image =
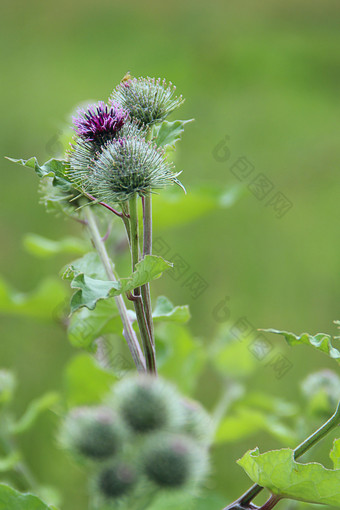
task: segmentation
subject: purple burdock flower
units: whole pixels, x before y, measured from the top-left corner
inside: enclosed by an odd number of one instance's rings
[[[76,133],[82,140],[94,144],[98,148],[114,138],[116,138],[120,130],[121,130],[128,118],[128,113],[118,105],[114,104],[110,106],[101,101],[96,104],[90,105],[85,109],[78,110],[78,115],[72,119],[74,124]]]

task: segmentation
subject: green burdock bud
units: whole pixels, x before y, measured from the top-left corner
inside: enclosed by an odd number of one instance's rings
[[[123,437],[122,428],[116,415],[111,409],[104,407],[80,407],[72,410],[66,418],[61,431],[61,441],[64,446],[78,455],[95,460],[99,460],[107,458],[117,453],[120,447]]]
[[[148,478],[158,486],[162,488],[181,488],[187,485],[199,482],[204,476],[207,470],[207,454],[205,449],[200,447],[190,438],[186,436],[174,435],[160,434],[156,437],[154,437],[145,445],[142,462],[143,470]]]
[[[181,185],[177,178],[179,174],[173,173],[174,165],[166,159],[164,151],[151,143],[137,137],[118,139],[109,143],[92,163],[87,164],[85,156],[84,160],[87,171],[82,174],[82,188],[100,201],[109,202],[122,202],[128,200],[134,195],[144,196],[155,190],[175,183]]]
[[[115,386],[115,394],[117,397],[117,404],[122,416],[131,429],[138,433],[147,433],[162,429],[170,429],[179,425],[183,418],[183,412],[180,402],[180,398],[172,386],[161,379],[151,376],[142,375],[128,379],[125,379]]]
[[[138,78],[124,79],[113,92],[110,98],[112,104],[116,103],[129,112],[131,116],[144,124],[149,125],[161,122],[171,113],[180,106],[184,101],[183,96],[175,96],[176,87],[170,82],[167,85],[165,80],[158,79],[147,77],[140,77]]]
[[[182,431],[201,443],[207,445],[211,442],[212,438],[212,421],[210,417],[203,407],[197,402],[192,400],[187,399],[183,399],[182,404],[184,412],[184,417],[183,424],[181,428]]]
[[[96,489],[104,498],[111,499],[119,498],[129,493],[135,485],[137,480],[137,475],[134,468],[126,463],[121,461],[106,466],[102,469],[97,478],[96,483]]]

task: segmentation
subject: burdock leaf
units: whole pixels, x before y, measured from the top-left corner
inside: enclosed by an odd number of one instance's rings
[[[328,355],[332,358],[336,360],[340,363],[340,351],[332,345],[332,341],[333,337],[329,335],[323,333],[319,333],[313,336],[307,333],[303,333],[300,335],[296,335],[292,333],[286,331],[282,331],[274,329],[265,329],[261,331],[282,335],[286,340],[288,344],[292,346],[305,344],[311,346],[320,351]]]
[[[221,422],[217,430],[215,440],[218,443],[232,442],[246,438],[256,434],[261,431],[265,431],[280,441],[284,444],[294,444],[296,440],[296,436],[293,430],[291,429],[278,418],[276,416],[265,413],[257,409],[252,409],[241,405],[236,408],[235,412],[227,415]]]
[[[79,238],[73,237],[66,237],[57,241],[49,239],[34,233],[29,233],[24,238],[23,243],[26,250],[33,255],[40,258],[47,258],[58,254],[71,253],[76,255],[85,254],[88,250],[89,246],[87,242]]]
[[[45,320],[54,320],[57,311],[67,297],[67,293],[62,282],[55,278],[49,277],[41,281],[35,289],[28,293],[19,292],[13,289],[0,277],[0,312],[7,314],[32,317]]]
[[[300,464],[294,460],[294,452],[290,449],[286,449],[271,451],[261,454],[258,448],[248,451],[238,462],[238,463],[246,472],[252,481],[267,489],[276,495],[286,498],[313,503],[328,505],[332,505],[340,507],[340,469],[333,470],[327,469],[322,465],[318,463],[314,463]]]
[[[92,355],[86,354],[79,354],[70,360],[65,370],[64,377],[65,399],[68,407],[72,407],[82,405],[86,405],[99,403],[108,392],[117,379],[111,371],[107,371],[102,368]]]
[[[22,417],[16,422],[12,424],[11,429],[12,434],[20,434],[26,431],[31,428],[41,413],[49,409],[58,402],[59,398],[59,394],[55,392],[51,392],[31,401]]]
[[[155,143],[159,146],[175,149],[175,143],[180,140],[181,136],[184,131],[184,126],[188,123],[193,121],[193,119],[182,121],[178,120],[171,122],[167,121],[163,121],[160,125],[155,127],[154,129]]]
[[[158,296],[156,303],[155,308],[152,315],[155,322],[167,321],[168,322],[180,322],[184,323],[188,321],[191,317],[188,305],[179,306],[175,306],[164,296]]]
[[[136,265],[136,269],[129,277],[120,279],[116,282],[110,281],[106,281],[93,278],[83,273],[77,273],[77,269],[73,266],[70,267],[67,276],[69,278],[73,276],[71,287],[76,290],[71,299],[71,311],[72,313],[81,307],[85,306],[90,309],[94,309],[98,300],[110,298],[133,290],[160,277],[163,272],[173,266],[159,256],[148,255]]]
[[[39,498],[31,494],[23,494],[15,490],[9,486],[4,484],[0,484],[0,510],[56,510],[54,506],[47,505]]]
[[[91,351],[95,350],[94,341],[104,334],[110,333],[121,334],[123,330],[123,328],[120,317],[117,310],[114,299],[110,298],[111,299],[102,300],[97,303],[94,310],[89,310],[88,308],[84,307],[78,310],[71,316],[67,331],[69,340],[73,346],[85,349]]]
[[[330,453],[330,457],[333,463],[334,467],[334,469],[340,469],[340,439],[335,439],[333,443],[333,447]]]
[[[8,160],[26,167],[33,169],[40,178],[49,177],[53,177],[53,185],[61,188],[65,191],[69,191],[73,189],[73,185],[67,176],[68,163],[65,160],[51,159],[42,165],[39,164],[36,157],[32,157],[26,160],[22,159],[7,158]]]

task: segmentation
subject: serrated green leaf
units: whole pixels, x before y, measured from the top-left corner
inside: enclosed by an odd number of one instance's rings
[[[76,347],[85,349],[90,351],[94,351],[95,347],[94,343],[101,335],[109,333],[122,334],[123,327],[115,303],[115,299],[111,298],[106,300],[102,300],[98,302],[94,310],[89,310],[88,308],[84,307],[75,312],[70,319],[67,332],[68,332],[68,337],[72,345]]]
[[[340,506],[340,469],[334,470],[327,469],[319,463],[314,463],[300,464],[294,460],[294,452],[290,449],[275,450],[260,454],[258,448],[249,451],[237,462],[246,472],[252,481],[269,490],[274,494],[287,498],[313,503],[329,505]]]
[[[60,305],[66,299],[67,295],[65,287],[59,280],[52,277],[48,277],[40,282],[37,287],[32,292],[26,293],[19,292],[11,288],[5,281],[0,278],[0,312],[6,314],[27,316],[39,319],[49,320],[53,320],[55,312]]]
[[[249,437],[261,431],[265,431],[281,441],[285,444],[294,444],[296,440],[296,435],[293,430],[288,427],[275,416],[263,412],[259,410],[248,408],[244,406],[239,406],[232,414],[228,414],[221,422],[217,430],[215,440],[218,443],[231,442]]]
[[[79,238],[73,237],[66,237],[58,241],[55,241],[36,234],[26,234],[23,240],[23,245],[28,252],[33,255],[40,258],[45,258],[59,254],[63,254],[67,253],[78,255],[85,254],[89,248],[89,244],[85,241]]]
[[[52,158],[42,165],[39,164],[36,157],[32,157],[26,160],[22,159],[7,158],[8,160],[23,166],[33,169],[40,178],[49,177],[53,177],[53,185],[60,187],[64,191],[69,191],[73,189],[73,185],[67,176],[68,163],[62,160]]]
[[[297,345],[305,344],[311,346],[320,351],[326,354],[340,363],[340,351],[332,345],[332,336],[323,333],[319,333],[313,336],[307,333],[303,333],[300,335],[296,335],[292,333],[286,331],[282,331],[274,329],[264,329],[261,331],[282,335],[286,340],[288,344],[292,346]]]
[[[87,354],[80,354],[73,358],[69,363],[66,368],[64,376],[65,396],[66,402],[69,407],[82,405],[99,403],[108,392],[116,380],[116,378],[112,373],[102,369],[93,357]]]
[[[163,147],[167,147],[173,149],[175,148],[175,143],[180,140],[181,136],[184,131],[184,126],[188,123],[193,121],[195,119],[185,120],[186,121],[178,120],[170,122],[168,121],[164,121],[158,126],[154,127],[153,134],[157,145]]]
[[[97,253],[98,252],[88,252],[82,257],[75,260],[70,264],[63,268],[61,272],[63,279],[71,280],[77,275],[82,273],[87,275],[87,276],[95,279],[106,280],[106,273],[102,263]],[[111,260],[112,269],[114,269],[114,266]]]
[[[31,494],[23,494],[4,484],[0,484],[0,510],[56,510],[55,507],[46,504],[40,499],[38,497]]]
[[[333,443],[333,447],[330,453],[330,457],[333,463],[334,469],[339,469],[340,471],[340,439],[335,439]]]
[[[164,296],[158,296],[155,307],[152,315],[153,315],[154,322],[159,322],[163,321],[172,322],[180,322],[184,323],[188,321],[191,317],[188,305],[178,306],[174,307],[174,305]]]
[[[95,308],[97,302],[102,299],[106,299],[112,297],[131,291],[139,287],[160,277],[163,272],[173,265],[158,256],[148,255],[136,265],[136,269],[129,277],[120,279],[116,282],[110,281],[106,281],[92,278],[83,273],[76,274],[77,269],[72,265],[67,277],[74,276],[70,287],[77,290],[71,299],[71,312],[73,313],[81,307],[85,306],[91,310]]]
[[[39,416],[45,411],[49,409],[58,402],[59,398],[59,394],[55,392],[51,392],[31,401],[22,417],[18,421],[13,423],[11,427],[11,432],[14,434],[20,434],[26,431],[31,428]]]

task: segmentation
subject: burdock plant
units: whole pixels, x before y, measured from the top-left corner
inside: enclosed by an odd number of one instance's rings
[[[59,436],[60,444],[84,466],[90,478],[90,510],[145,510],[150,507],[157,510],[172,507],[181,510],[190,508],[208,472],[208,451],[216,430],[219,443],[261,428],[276,438],[295,440],[297,436],[279,418],[287,412],[287,407],[275,399],[245,393],[242,385],[223,370],[223,392],[211,418],[199,404],[182,395],[168,382],[157,376],[162,359],[157,357],[153,319],[185,322],[189,315],[186,307],[175,307],[164,297],[158,299],[155,308],[151,305],[150,283],[171,267],[171,263],[152,253],[152,196],[172,184],[183,188],[170,155],[187,121],[170,121],[166,120],[184,101],[169,81],[151,78],[136,78],[126,75],[107,100],[79,109],[73,119],[73,136],[63,159],[51,159],[41,166],[35,158],[13,161],[34,169],[39,178],[42,201],[49,211],[61,212],[81,223],[87,231],[94,249],[64,269],[63,277],[71,281],[72,294],[69,316],[65,321],[72,343],[95,353],[106,369],[86,366],[81,375],[90,370],[86,383],[90,389],[88,396],[74,407],[65,411]],[[340,424],[340,408],[339,404],[334,414],[318,429],[294,449],[285,448],[261,454],[255,449],[248,452],[238,461],[255,484],[225,509],[246,510],[257,508],[252,501],[265,487],[272,494],[260,509],[270,510],[283,498],[340,506],[340,439],[335,442],[331,453],[334,469],[327,469],[319,464],[299,464],[297,460]],[[222,343],[219,338],[209,346],[195,344],[189,351],[186,333],[176,338],[176,332],[166,346],[175,353],[171,368],[176,372],[179,362],[183,364],[184,379],[212,373],[221,377],[221,359],[233,370],[235,364],[241,371],[239,351],[233,356],[235,345],[227,334]],[[36,402],[17,423],[4,412],[0,430],[0,442],[10,454],[0,462],[3,471],[13,466],[29,486],[36,488],[16,452],[11,451],[14,435],[22,432],[34,419],[42,404]],[[109,333],[121,334],[125,339],[137,372],[131,377],[125,377],[111,389],[106,385],[109,372],[106,347],[103,337]],[[312,413],[325,415],[339,398],[339,378],[328,373],[319,373],[306,380],[303,389]],[[111,232],[101,236],[102,221],[109,224],[114,216],[122,225],[131,257],[131,275],[120,279],[108,251],[106,242]],[[322,334],[297,336],[287,332],[268,330],[283,335],[290,344],[306,343],[340,361],[340,352],[333,346],[331,336]],[[23,506],[23,495],[0,488],[0,508],[48,509],[41,501],[27,499],[32,506]],[[0,404],[8,405],[14,391],[15,379],[6,372],[1,372]],[[236,408],[230,420],[223,420],[227,409]],[[264,410],[274,408],[280,416],[266,415]],[[157,345],[162,345],[162,330],[158,330]],[[96,375],[103,393],[97,396]],[[255,412],[251,406],[259,399],[261,404]],[[11,304],[23,301],[22,297],[14,296]],[[53,242],[43,246],[45,250],[53,249]],[[219,204],[226,199],[217,195]],[[179,494],[182,499],[172,500]]]

